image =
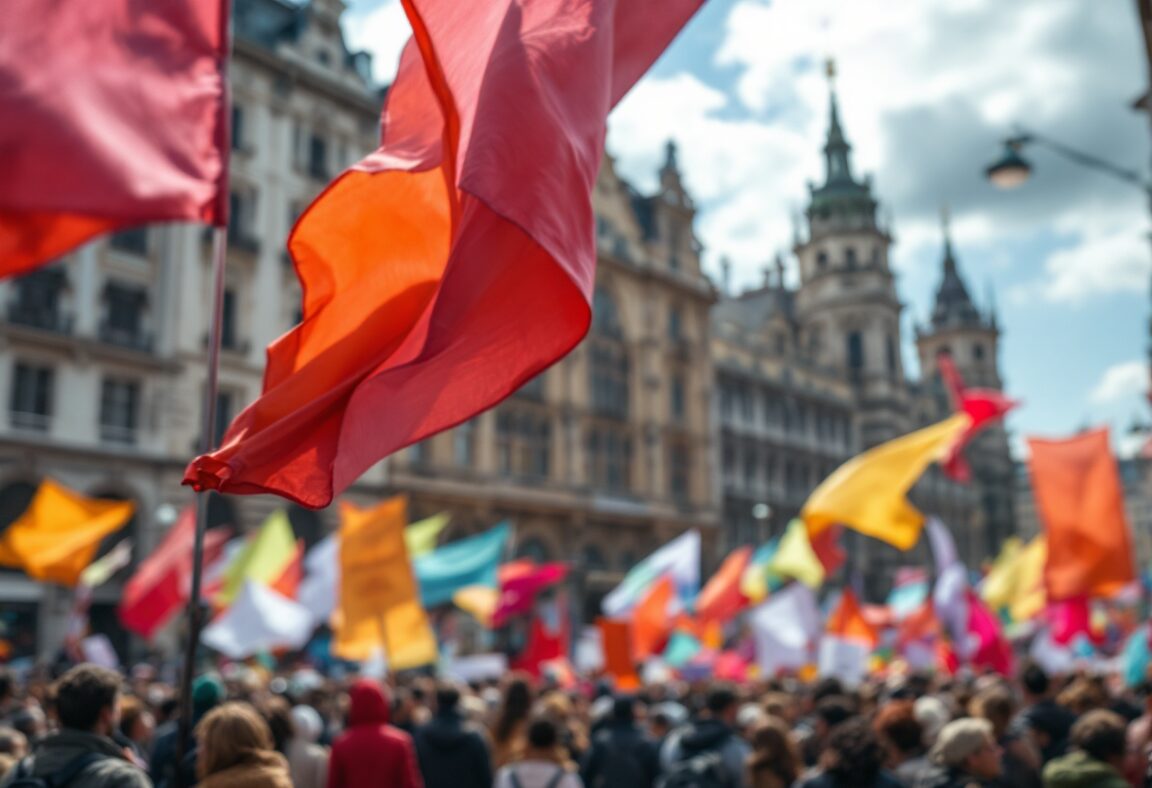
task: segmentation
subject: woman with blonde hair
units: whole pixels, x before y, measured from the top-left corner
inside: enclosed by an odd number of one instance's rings
[[[752,751],[748,758],[746,784],[751,788],[789,788],[799,777],[802,764],[798,748],[785,723],[777,717],[767,717],[757,724],[750,736]]]
[[[265,720],[251,707],[245,703],[230,702],[213,709],[197,724],[196,733],[198,745],[198,772],[200,788],[293,788],[285,757],[275,751],[271,732]]]

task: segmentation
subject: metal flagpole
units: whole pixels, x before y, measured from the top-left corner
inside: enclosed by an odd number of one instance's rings
[[[216,141],[222,159],[217,194],[217,216],[224,220],[212,228],[212,310],[208,326],[207,373],[203,397],[203,417],[199,453],[206,454],[215,447],[218,398],[218,384],[227,251],[230,201],[230,164],[232,111],[229,71],[229,65],[232,54],[232,0],[221,0],[220,30],[223,44],[223,56],[221,64],[221,99]],[[190,595],[187,606],[187,637],[179,694],[178,738],[175,783],[178,788],[186,788],[182,767],[192,734],[192,688],[203,615],[201,605],[204,539],[207,528],[209,491],[198,491],[196,495],[196,514]]]

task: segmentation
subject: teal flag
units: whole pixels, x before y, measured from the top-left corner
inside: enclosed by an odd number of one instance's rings
[[[458,590],[470,586],[498,587],[498,567],[503,557],[511,529],[509,523],[503,522],[483,533],[447,544],[417,558],[412,562],[420,589],[422,606],[429,608],[451,602],[454,595]]]
[[[702,645],[700,641],[690,634],[682,631],[676,631],[672,635],[663,654],[663,658],[666,664],[673,668],[679,668],[684,666],[702,650]]]

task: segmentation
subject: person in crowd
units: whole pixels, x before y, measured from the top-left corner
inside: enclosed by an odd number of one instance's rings
[[[330,756],[327,788],[423,788],[414,746],[409,735],[389,724],[390,704],[384,689],[378,682],[370,679],[358,679],[349,690],[349,711],[347,728],[334,742]]]
[[[18,759],[6,753],[0,753],[0,780],[4,779],[18,762]]]
[[[575,714],[574,705],[568,697],[557,691],[552,691],[543,695],[538,704],[537,715],[547,717],[555,723],[560,736],[560,746],[572,767],[579,763],[588,748],[588,735],[586,726]]]
[[[286,745],[284,753],[289,765],[289,771],[295,788],[325,788],[329,761],[329,749],[317,743],[323,731],[323,722],[318,712],[309,706],[297,705],[290,710],[293,732]]]
[[[11,725],[11,718],[21,707],[17,695],[17,680],[10,670],[0,667],[0,724]]]
[[[918,780],[931,768],[925,752],[923,727],[914,714],[913,702],[908,700],[898,700],[890,702],[879,710],[873,721],[873,728],[886,754],[885,764],[897,781],[908,788],[913,788]]]
[[[1018,731],[1027,733],[1040,753],[1042,763],[1046,764],[1066,751],[1069,733],[1076,717],[1068,710],[1051,699],[1051,683],[1047,674],[1039,665],[1029,662],[1022,668],[1019,679],[1024,699],[1024,706],[1014,724]]]
[[[28,777],[51,781],[55,784],[83,786],[87,788],[148,788],[152,785],[146,774],[131,762],[125,752],[112,738],[119,722],[121,695],[121,677],[113,671],[87,664],[81,664],[67,671],[55,686],[55,707],[61,730],[36,742],[32,753],[10,769],[2,785],[7,786],[15,780]]]
[[[930,749],[935,743],[943,727],[952,720],[952,714],[947,705],[940,698],[933,695],[923,695],[915,700],[913,704],[913,712],[916,719],[921,725],[923,733],[923,740],[924,746]]]
[[[707,693],[704,711],[695,724],[670,734],[660,754],[661,768],[666,786],[697,785],[743,788],[747,758],[752,750],[735,732],[735,720],[739,705],[737,694],[730,685],[721,684],[714,687]]]
[[[1122,774],[1126,749],[1126,727],[1123,718],[1113,712],[1105,710],[1095,710],[1087,713],[1072,725],[1069,740],[1073,751],[1052,761],[1045,766],[1043,773],[1043,788],[1123,788],[1129,784]]]
[[[493,730],[493,759],[495,768],[499,768],[517,758],[526,745],[525,739],[528,720],[533,706],[534,698],[531,683],[523,676],[513,676],[505,687],[502,701]]]
[[[659,755],[654,742],[642,731],[636,720],[637,701],[631,696],[621,696],[614,700],[611,711],[604,725],[594,734],[591,745],[582,762],[580,774],[584,784],[590,788],[653,788],[659,773]]]
[[[8,719],[12,727],[23,735],[32,746],[48,734],[48,719],[44,710],[39,706],[28,706],[17,709]]]
[[[749,788],[790,788],[800,775],[802,762],[798,748],[785,722],[778,717],[767,716],[752,730],[751,739],[752,751],[748,758],[745,782]]]
[[[0,754],[8,755],[17,761],[23,758],[28,752],[28,740],[23,734],[14,728],[6,727],[0,727]]]
[[[254,708],[246,703],[228,702],[216,707],[202,718],[196,727],[198,788],[293,788],[286,760],[274,748],[273,736],[267,723]]]
[[[1150,754],[1152,754],[1152,682],[1145,681],[1136,690],[1137,697],[1141,700],[1143,712],[1128,724],[1126,738],[1127,743],[1126,752],[1125,775],[1132,786],[1142,786],[1148,767]]]
[[[434,690],[435,710],[431,721],[417,730],[414,741],[420,768],[426,788],[491,788],[493,780],[489,748],[484,735],[461,713],[461,690],[451,683],[442,683]]]
[[[960,718],[944,726],[928,756],[935,768],[916,782],[915,788],[978,788],[991,785],[1002,775],[1001,750],[995,739],[992,723],[984,719]]]
[[[1002,751],[1002,775],[991,783],[999,788],[1040,788],[1040,754],[1029,738],[1010,728],[1016,709],[1014,697],[1009,689],[1001,682],[981,691],[973,698],[970,709],[973,716],[987,720],[992,725],[994,738]]]
[[[812,767],[817,764],[820,753],[824,751],[832,729],[856,715],[855,706],[847,696],[839,694],[837,695],[823,695],[817,702],[807,724],[798,727],[798,741],[806,767]]]
[[[146,759],[151,750],[155,729],[154,717],[144,702],[137,698],[127,698],[122,702],[121,717],[118,732],[133,749],[138,759],[146,765]]]
[[[647,726],[648,732],[653,741],[655,750],[659,754],[668,737],[675,727],[673,719],[666,704],[659,704],[650,711],[647,720]]]
[[[166,731],[155,738],[148,771],[157,788],[176,788],[178,776],[184,786],[193,784],[197,773],[196,760],[197,741],[191,731],[181,757],[179,742],[180,731],[178,720]],[[204,716],[225,699],[225,685],[214,675],[205,675],[196,679],[193,685],[191,702],[192,708],[192,731]]]
[[[494,788],[584,788],[579,776],[568,769],[565,763],[561,760],[560,733],[555,723],[547,717],[532,718],[526,727],[525,747],[521,754],[514,762],[500,768],[496,775]]]
[[[901,788],[900,784],[884,767],[884,749],[864,718],[854,716],[833,728],[827,738],[826,747],[820,756],[818,768],[809,776],[796,783],[798,788]]]

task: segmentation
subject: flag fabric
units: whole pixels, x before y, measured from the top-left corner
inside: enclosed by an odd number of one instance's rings
[[[1042,535],[1036,537],[1021,550],[1018,560],[1014,593],[1008,607],[1011,618],[1017,622],[1024,622],[1035,618],[1043,612],[1047,604],[1047,593],[1044,580],[1048,554],[1047,540]]]
[[[304,557],[304,576],[300,582],[298,597],[298,601],[308,609],[318,623],[328,622],[336,608],[339,592],[339,533],[334,533],[317,543]]]
[[[529,561],[527,566],[513,573],[503,572],[510,565],[505,565],[498,574],[500,585],[496,606],[492,614],[492,624],[497,627],[502,626],[510,617],[531,612],[539,594],[546,589],[564,581],[569,570],[565,563],[553,562],[537,566]]]
[[[810,662],[809,648],[812,642],[819,634],[821,626],[820,613],[813,593],[806,585],[793,583],[774,594],[763,603],[750,611],[747,616],[747,622],[755,640],[756,660],[763,678],[774,677],[779,670],[800,668]]]
[[[447,513],[439,513],[423,520],[411,524],[405,529],[404,536],[409,556],[415,558],[434,551],[440,534],[449,523],[452,517]]]
[[[633,660],[633,649],[629,622],[605,618],[601,618],[597,620],[603,657],[602,663],[604,672],[614,678],[617,691],[626,692],[638,689],[640,685]]]
[[[452,0],[403,0],[413,31],[383,111],[381,148],[341,175],[301,216],[288,241],[304,293],[303,323],[270,346],[263,395],[235,419],[218,450],[191,463],[185,481],[196,487],[243,493],[271,492],[313,507],[322,507],[383,456],[468,419],[500,401],[578,345],[590,323],[596,257],[592,192],[603,156],[607,114],[661,53],[703,0],[495,0],[468,4]]]
[[[1067,646],[1080,635],[1094,641],[1096,637],[1093,631],[1091,610],[1088,598],[1082,596],[1074,598],[1055,601],[1048,605],[1045,616],[1053,642],[1061,646]]]
[[[77,584],[83,571],[90,564],[103,538],[125,526],[133,515],[135,508],[131,501],[114,501],[85,497],[50,479],[43,479],[27,510],[0,535],[0,565],[23,569],[31,578],[72,587]]]
[[[685,665],[698,655],[702,651],[703,646],[699,639],[687,631],[676,630],[671,635],[663,655],[663,659],[668,666],[677,669]]]
[[[966,568],[959,559],[954,540],[950,531],[938,518],[929,517],[926,528],[936,570],[936,579],[932,591],[932,599],[935,612],[954,642],[963,638],[968,617],[967,600],[968,581]]]
[[[1149,625],[1145,624],[1131,632],[1123,648],[1121,656],[1121,668],[1126,685],[1130,687],[1137,687],[1149,679],[1149,666],[1152,662],[1152,653],[1150,653],[1150,630]]]
[[[568,613],[569,601],[567,595],[561,591],[548,600],[538,603],[530,625],[529,634],[525,647],[511,665],[512,669],[525,671],[533,677],[540,677],[550,667],[564,675],[568,657],[570,624]]]
[[[227,4],[221,0],[194,0],[140,4],[123,0],[95,3],[84,0],[55,0],[49,8],[36,0],[10,0],[4,11],[13,22],[0,28],[0,117],[0,183],[0,276],[24,273],[65,253],[97,234],[151,222],[185,220],[224,224],[227,195],[223,191],[228,144],[223,123],[225,98],[222,67],[227,54]]]
[[[256,581],[249,579],[244,582],[233,604],[203,630],[201,637],[204,644],[232,659],[242,659],[264,651],[281,648],[298,649],[303,647],[311,637],[314,627],[314,620],[307,608]]]
[[[362,509],[346,502],[340,505],[340,592],[333,652],[344,659],[365,660],[382,647],[391,670],[402,670],[434,663],[438,657],[436,639],[421,605],[414,572],[406,550],[404,528],[407,521],[407,498],[397,495],[376,506]]]
[[[453,604],[468,613],[485,628],[492,628],[494,624],[493,620],[500,603],[500,591],[494,588],[478,585],[472,585],[459,589],[454,592],[452,599]]]
[[[777,550],[767,564],[768,572],[781,577],[795,579],[813,589],[817,589],[824,583],[825,571],[810,542],[806,527],[801,520],[795,519],[790,522],[781,539]]]
[[[740,586],[740,591],[752,604],[762,602],[769,594],[783,586],[785,580],[769,570],[771,560],[779,549],[780,542],[779,538],[774,538],[757,548],[750,558],[749,563],[742,576]]]
[[[1104,428],[1085,432],[1065,440],[1029,439],[1032,485],[1038,511],[1047,536],[1048,556],[1045,572],[1045,583],[1050,600],[1060,600],[1082,596],[1109,596],[1136,578],[1129,526],[1124,509],[1123,491],[1115,459],[1111,450],[1108,430]]]
[[[267,517],[254,538],[248,541],[232,563],[225,569],[222,579],[222,587],[215,600],[218,605],[225,606],[231,603],[242,587],[245,581],[250,579],[266,585],[274,582],[284,571],[296,554],[297,546],[292,527],[284,510],[277,510]]]
[[[926,570],[920,567],[902,567],[897,570],[893,586],[886,600],[886,604],[895,620],[899,621],[908,616],[922,605],[928,599],[929,593],[928,577]]]
[[[982,601],[973,591],[967,593],[969,614],[968,638],[961,651],[961,656],[975,668],[992,670],[1002,675],[1012,675],[1013,654],[1011,646],[1002,634],[998,620],[991,614]]]
[[[92,588],[102,585],[112,578],[115,574],[131,563],[132,551],[132,541],[126,538],[118,543],[102,557],[94,561],[80,573],[79,584]]]
[[[297,541],[296,550],[278,575],[268,584],[270,589],[291,600],[298,600],[299,592],[303,577],[303,559],[306,552],[303,539]]]
[[[945,474],[954,479],[966,483],[971,479],[971,471],[962,451],[976,434],[994,422],[1000,420],[1019,403],[1006,397],[999,391],[966,387],[950,355],[941,353],[937,358],[937,364],[943,380],[947,386],[956,409],[970,417],[970,424],[960,437],[950,448],[940,464]]]
[[[851,686],[857,686],[868,673],[868,657],[878,644],[878,635],[864,618],[855,595],[851,589],[845,589],[836,607],[826,622],[824,635],[820,642],[818,654],[818,667],[822,676],[834,676]]]
[[[671,576],[664,575],[656,582],[632,612],[632,642],[634,659],[637,663],[657,654],[666,643],[674,621],[670,608],[675,599],[675,587]]]
[[[741,591],[740,586],[743,575],[749,564],[752,554],[752,547],[746,546],[737,549],[727,556],[720,567],[704,586],[695,602],[695,611],[697,619],[701,621],[717,620],[724,621],[732,618],[747,606],[749,600]]]
[[[413,565],[419,584],[421,602],[426,609],[451,602],[455,593],[462,588],[478,585],[498,589],[498,567],[503,556],[511,531],[510,525],[505,521],[484,532],[474,536],[452,542],[414,560]]]
[[[902,550],[912,549],[918,539],[925,516],[906,500],[907,493],[931,463],[940,459],[967,428],[970,420],[966,414],[957,414],[943,421],[877,446],[848,461],[821,483],[805,503],[801,515],[811,534],[815,535],[837,523],[886,542]]]
[[[661,576],[668,575],[682,601],[697,596],[700,580],[700,533],[696,530],[690,530],[661,547],[631,569],[620,584],[606,595],[602,603],[603,615],[614,618],[628,615]]]
[[[837,524],[814,535],[810,533],[809,538],[813,550],[823,566],[826,577],[833,575],[846,562],[846,553],[840,543],[843,528]]]

